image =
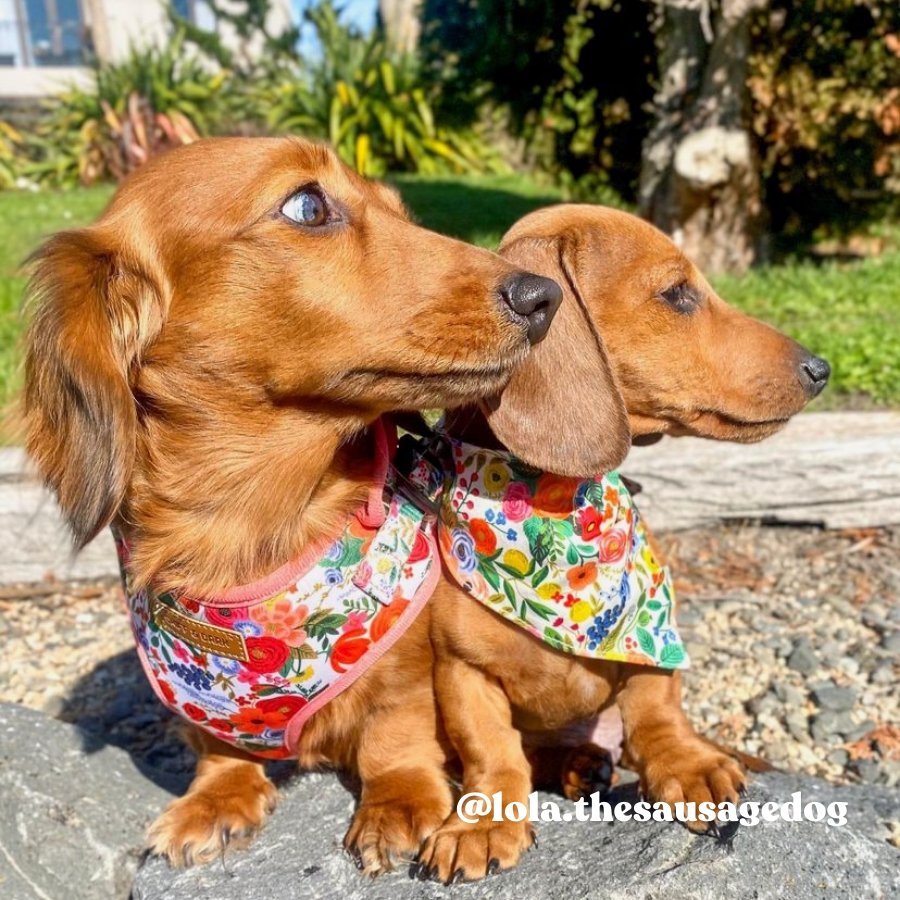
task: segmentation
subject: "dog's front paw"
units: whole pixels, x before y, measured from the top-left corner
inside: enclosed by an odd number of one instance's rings
[[[393,870],[398,862],[412,860],[427,837],[439,828],[447,816],[449,803],[444,795],[414,799],[388,799],[377,802],[362,802],[357,810],[344,841],[344,847],[355,859],[360,870],[371,877]]]
[[[593,743],[586,743],[572,749],[568,754],[563,764],[561,776],[562,791],[565,797],[573,802],[589,797],[594,793],[606,794],[616,781],[615,768],[610,751]]]
[[[474,823],[466,823],[455,814],[426,840],[418,858],[420,876],[446,883],[475,880],[515,866],[524,852],[535,843],[534,830],[529,822],[497,822],[481,820]]]
[[[645,761],[640,771],[642,792],[651,801],[661,801],[673,805],[678,803],[693,804],[710,803],[717,804],[727,801],[737,804],[746,782],[746,773],[737,760],[699,739],[680,743],[666,753]],[[685,823],[691,830],[702,832],[710,830],[711,824],[694,817]]]
[[[255,765],[248,770],[226,776],[218,775],[205,784],[193,785],[186,795],[173,801],[151,826],[148,833],[148,844],[151,851],[168,859],[171,865],[178,867],[207,863],[224,853],[226,848],[241,848],[247,846],[275,806],[277,790]]]

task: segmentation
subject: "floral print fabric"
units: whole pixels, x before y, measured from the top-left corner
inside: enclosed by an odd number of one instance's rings
[[[300,575],[269,596],[247,603],[203,601],[176,594],[130,590],[127,574],[128,548],[118,540],[131,623],[144,667],[159,696],[168,707],[224,741],[265,758],[282,758],[295,755],[301,726],[315,710],[352,683],[405,630],[431,592],[438,573],[435,547],[423,528],[423,514],[397,493],[380,527],[369,527],[353,516],[337,539]]]
[[[448,439],[452,456],[452,475],[444,491],[438,540],[444,561],[456,581],[482,603],[556,649],[586,657],[650,665],[670,669],[686,667],[689,663],[675,623],[673,588],[668,570],[656,561],[630,493],[616,472],[586,480],[558,476],[528,467],[513,456]]]

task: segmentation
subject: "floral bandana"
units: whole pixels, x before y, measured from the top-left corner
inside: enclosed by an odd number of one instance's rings
[[[379,452],[378,479],[368,503],[351,518],[337,537],[313,547],[300,558],[259,583],[231,590],[217,599],[194,599],[174,592],[132,591],[128,574],[129,545],[118,536],[117,541],[131,623],[144,670],[164,705],[226,742],[264,758],[295,757],[301,729],[310,716],[353,683],[403,634],[433,591],[440,571],[430,521],[386,479],[391,449],[385,427],[380,421],[375,429]]]
[[[510,455],[445,438],[452,455],[452,476],[444,487],[438,535],[443,560],[456,581],[478,601],[558,650],[590,658],[650,665],[671,670],[689,665],[675,622],[673,588],[668,570],[656,561],[630,493],[616,471],[584,481],[534,470]]]

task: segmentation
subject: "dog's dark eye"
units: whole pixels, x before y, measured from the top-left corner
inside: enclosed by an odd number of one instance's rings
[[[329,219],[329,209],[326,199],[319,189],[315,187],[305,187],[289,197],[281,207],[281,211],[284,216],[294,222],[309,227],[316,227],[326,224]]]
[[[682,313],[690,313],[700,304],[700,297],[698,293],[691,285],[686,282],[681,282],[666,289],[660,292],[659,296],[676,311]]]

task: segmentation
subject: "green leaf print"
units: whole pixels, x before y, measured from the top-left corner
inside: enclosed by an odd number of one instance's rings
[[[647,626],[651,622],[652,618],[651,613],[643,609],[638,616],[638,624],[643,627]]]
[[[655,642],[653,636],[645,629],[640,627],[636,629],[636,635],[641,648],[646,655],[653,657],[655,654]]]
[[[662,609],[662,605],[660,601],[656,600],[649,600],[646,604],[647,609],[654,611]]]
[[[683,646],[679,643],[671,643],[664,647],[660,655],[660,661],[663,667],[673,668],[679,665],[685,658],[685,652]]]
[[[309,635],[319,638],[329,634],[338,634],[341,627],[347,622],[347,616],[327,610],[321,610],[309,617],[309,618],[303,626]]]
[[[500,579],[495,569],[492,565],[482,564],[480,563],[477,568],[494,591],[500,591]]]
[[[346,568],[358,564],[362,559],[361,549],[364,543],[363,539],[346,536],[343,543],[341,555],[337,561],[330,563],[329,567],[340,568]]]
[[[532,599],[525,597],[525,602],[532,611],[544,619],[549,619],[555,617],[556,612],[552,608]]]
[[[543,565],[548,558],[554,546],[554,531],[552,525],[549,521],[533,517],[525,521],[523,525],[523,531],[528,541],[531,554],[537,565]]]
[[[536,571],[533,576],[531,582],[532,587],[537,588],[547,577],[549,573],[549,568],[545,566]]]
[[[513,605],[514,609],[516,606],[516,598],[514,590],[512,586],[509,581],[503,581],[503,588],[504,592],[509,600]]]
[[[563,637],[557,630],[550,627],[545,627],[543,634],[543,639],[548,645],[557,650],[565,652],[571,647],[571,640],[566,641]]]
[[[597,482],[592,482],[585,491],[585,497],[589,504],[602,509],[604,488],[602,484]]]
[[[576,566],[581,562],[580,557],[574,545],[569,545],[566,552],[566,562],[571,566]]]

